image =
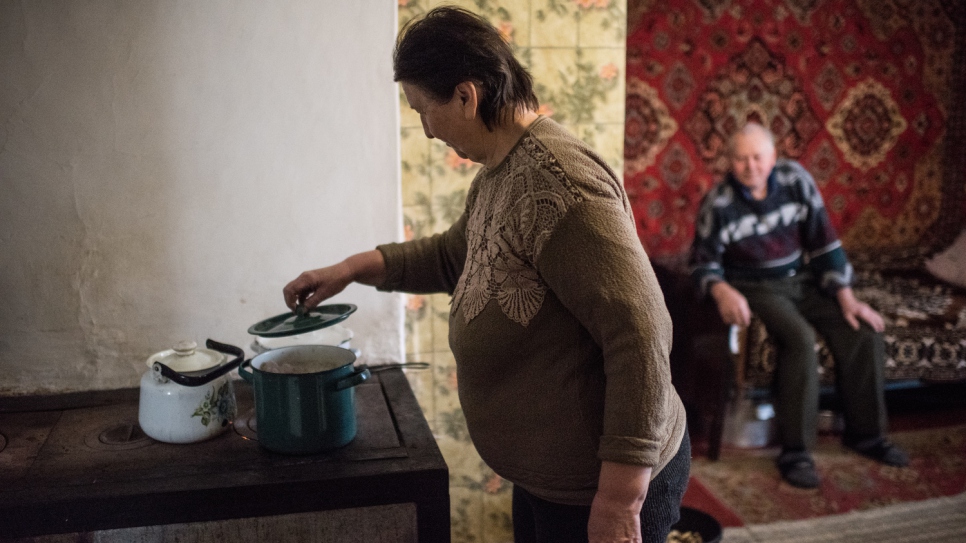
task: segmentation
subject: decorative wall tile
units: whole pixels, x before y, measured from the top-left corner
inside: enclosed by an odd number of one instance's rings
[[[562,124],[571,127],[585,123],[606,122],[623,123],[624,103],[624,89],[623,64],[615,60],[613,50],[556,49],[533,49],[531,53],[532,67],[537,95],[546,113]]]
[[[434,366],[434,353],[409,353],[407,356],[407,361],[412,362],[423,362],[431,364],[430,369],[411,369],[405,368],[404,373],[424,414],[427,414],[427,421],[429,422],[431,430],[435,433],[435,419],[430,419],[428,415],[436,412],[435,403],[435,379],[432,369]]]
[[[531,0],[531,17],[532,25],[529,45],[533,47],[558,47],[575,48],[577,44],[579,23],[575,14],[574,3],[560,0]]]
[[[615,0],[579,0],[575,3],[579,6],[579,23],[578,40],[580,48],[599,47],[619,48],[623,50],[626,46],[626,2]]]
[[[433,335],[431,303],[426,295],[410,294],[406,296],[406,315],[405,320],[406,342],[406,353],[432,353],[434,344]]]
[[[624,102],[625,90],[625,62],[614,62],[614,49],[580,48],[577,61],[580,67],[581,78],[576,80],[573,92],[579,97],[591,100],[593,105],[591,114],[587,120],[591,122],[606,122],[623,124],[625,106]]]
[[[435,294],[431,296],[432,312],[433,342],[432,347],[435,352],[444,353],[448,356],[452,356],[449,350],[448,334],[449,328],[449,315],[451,307],[451,297],[447,294]]]
[[[457,382],[456,365],[452,354],[448,350],[435,353],[434,361],[434,403],[436,411],[434,415],[441,420],[445,419],[447,426],[444,433],[455,439],[460,439],[469,444],[468,437],[456,387]]]
[[[478,491],[457,485],[451,485],[450,489],[451,511],[451,531],[453,543],[489,543],[490,539],[486,538],[482,532],[483,522],[482,496]]]
[[[471,10],[479,4],[479,9],[474,10],[483,15],[503,34],[505,39],[514,47],[530,44],[531,39],[532,19],[528,2],[474,0],[469,2]]]
[[[511,506],[511,499],[512,485],[494,474],[484,483],[482,498],[483,512],[482,527],[487,536],[486,542],[503,543],[513,543],[513,536]]]
[[[425,202],[432,190],[431,182],[432,176],[426,175],[425,169],[431,165],[430,145],[421,128],[414,128],[402,127],[401,132],[400,146],[402,187],[402,198],[403,206],[418,206]]]

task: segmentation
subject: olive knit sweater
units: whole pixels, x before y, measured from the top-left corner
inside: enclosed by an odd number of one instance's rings
[[[539,118],[498,166],[480,171],[469,189],[464,215],[446,232],[411,242],[378,246],[385,258],[388,274],[381,290],[452,293],[449,342],[457,363],[458,391],[470,434],[482,458],[495,472],[541,498],[560,503],[590,505],[597,488],[601,460],[652,467],[655,477],[678,450],[685,428],[685,411],[671,383],[668,358],[671,345],[671,323],[658,283],[636,233],[629,202],[618,178],[594,152],[549,118]]]

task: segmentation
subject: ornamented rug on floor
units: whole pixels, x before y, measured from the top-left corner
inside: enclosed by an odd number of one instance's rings
[[[725,529],[723,543],[843,543],[864,542],[889,543],[960,543],[966,540],[966,493],[951,497],[935,498],[918,502],[912,502],[821,518]]]
[[[911,463],[907,468],[889,467],[857,455],[841,446],[837,436],[821,436],[814,452],[817,469],[822,480],[820,488],[807,490],[793,487],[782,481],[774,463],[778,450],[774,448],[751,450],[725,449],[717,462],[701,458],[693,460],[692,472],[718,499],[740,516],[746,525],[762,524],[839,514],[855,510],[866,510],[899,503],[960,494],[966,492],[966,425],[889,434],[890,438],[910,453]]]

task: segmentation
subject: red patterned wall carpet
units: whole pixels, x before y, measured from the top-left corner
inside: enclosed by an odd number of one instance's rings
[[[813,174],[824,196],[833,221],[854,260],[871,259],[908,267],[949,244],[966,224],[966,106],[966,1],[938,0],[629,0],[625,161],[625,184],[632,201],[642,241],[652,258],[678,254],[687,249],[693,236],[693,220],[702,196],[727,168],[725,149],[729,134],[749,120],[759,121],[776,133],[779,155],[800,161]]]
[[[814,176],[847,252],[858,269],[875,272],[920,270],[923,260],[947,247],[966,226],[966,0],[628,0],[627,83],[624,183],[633,206],[640,237],[651,258],[681,261],[693,238],[694,220],[701,198],[727,169],[726,142],[735,129],[751,119],[763,123],[775,133],[779,155],[801,162]],[[774,450],[726,449],[718,463],[697,457],[686,503],[713,513],[726,527],[819,516],[966,491],[966,406],[949,418],[928,416],[929,425],[901,424],[894,437],[910,450],[915,461],[907,469],[884,468],[842,451],[834,436],[823,436],[816,456],[823,479],[822,488],[807,492],[782,484],[773,463]]]

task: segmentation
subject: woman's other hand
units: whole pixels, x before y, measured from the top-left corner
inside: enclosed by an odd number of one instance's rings
[[[593,502],[588,523],[588,539],[590,543],[638,543],[642,541],[640,521],[640,512],[636,514],[624,504],[606,501],[597,495]]]
[[[338,264],[304,272],[282,289],[286,306],[293,310],[300,304],[308,308],[313,308],[345,289],[352,281],[372,286],[380,285],[385,279],[385,261],[380,251],[373,250],[351,256]]]
[[[589,543],[640,543],[642,539],[640,521],[641,509],[647,494],[652,468],[604,461],[602,465],[598,489],[593,501],[588,526]]]

